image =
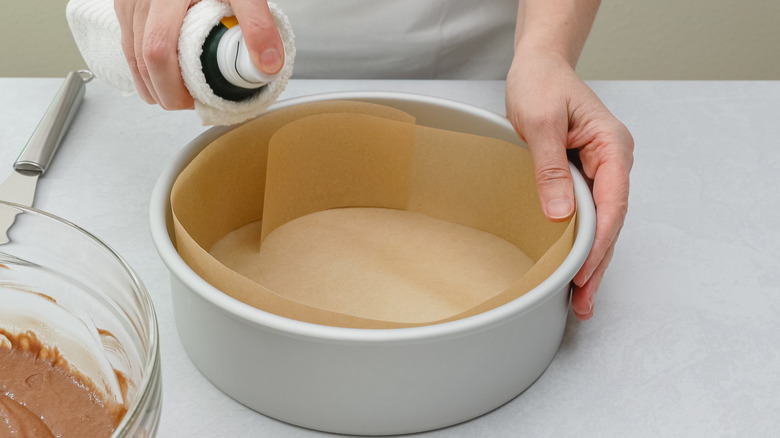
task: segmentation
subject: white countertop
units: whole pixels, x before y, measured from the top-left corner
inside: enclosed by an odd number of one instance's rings
[[[525,392],[502,407],[475,420],[425,435],[466,437],[569,436],[775,436],[780,428],[780,184],[780,82],[591,82],[592,88],[633,133],[636,146],[629,214],[614,259],[599,291],[594,318],[585,324],[570,316],[561,348],[547,371]],[[148,231],[148,200],[155,181],[174,153],[204,129],[193,112],[165,112],[94,81],[88,85],[83,105],[49,170],[40,180],[34,206],[65,218],[92,232],[121,254],[139,274],[153,298],[159,320],[163,376],[163,410],[158,437],[320,436],[324,434],[285,424],[247,409],[212,386],[189,361],[176,333],[166,268],[157,256]],[[61,83],[61,79],[0,78],[0,182],[11,172],[11,167]],[[504,113],[503,81],[292,81],[282,98],[327,91],[376,89],[414,92],[445,97]]]

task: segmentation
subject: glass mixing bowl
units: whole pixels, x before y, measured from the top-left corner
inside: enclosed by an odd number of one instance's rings
[[[70,365],[92,381],[98,389],[124,404],[127,410],[112,437],[150,437],[155,435],[159,421],[161,405],[161,377],[157,321],[151,299],[137,275],[119,255],[94,236],[75,225],[45,212],[0,201],[0,218],[10,218],[10,228],[0,230],[0,238],[5,231],[9,242],[0,245],[0,306],[0,327],[12,333],[31,330],[45,346],[56,347]]]

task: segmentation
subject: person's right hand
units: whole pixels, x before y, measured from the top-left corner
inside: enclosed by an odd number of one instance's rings
[[[189,8],[201,0],[115,0],[114,5],[121,29],[122,48],[133,76],[135,87],[142,99],[150,104],[159,104],[163,109],[172,110],[193,108],[193,100],[184,84],[179,66],[177,49],[182,23]],[[282,68],[284,61],[284,47],[266,1],[260,0],[229,0],[230,4],[238,20],[253,63],[260,70],[268,74],[275,74]]]

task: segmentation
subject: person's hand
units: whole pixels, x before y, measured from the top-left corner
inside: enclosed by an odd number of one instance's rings
[[[193,108],[193,100],[183,82],[177,56],[178,39],[187,10],[200,0],[115,0],[114,7],[120,24],[122,48],[132,73],[136,90],[144,101],[151,104],[157,103],[165,110]],[[265,0],[230,0],[230,4],[240,24],[253,64],[267,74],[275,74],[282,68],[284,61],[283,44]]]
[[[508,117],[519,135],[529,146],[533,157],[538,190],[544,213],[552,221],[564,221],[573,214],[575,207],[572,179],[568,165],[567,150],[577,150],[586,179],[591,185],[597,216],[595,240],[586,261],[575,277],[571,302],[575,313],[580,320],[592,318],[594,298],[614,251],[615,244],[627,213],[629,186],[629,173],[633,163],[633,138],[625,126],[613,116],[588,86],[577,77],[573,69],[565,59],[549,51],[519,48],[507,78],[506,100]]]

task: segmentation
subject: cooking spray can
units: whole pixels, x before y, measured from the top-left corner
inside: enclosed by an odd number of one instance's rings
[[[238,22],[235,17],[224,17],[218,25],[213,28],[205,40],[201,57],[201,63],[206,81],[216,95],[230,101],[240,101],[250,98],[260,91],[263,86],[275,79],[278,75],[269,75],[256,68],[252,62]]]

